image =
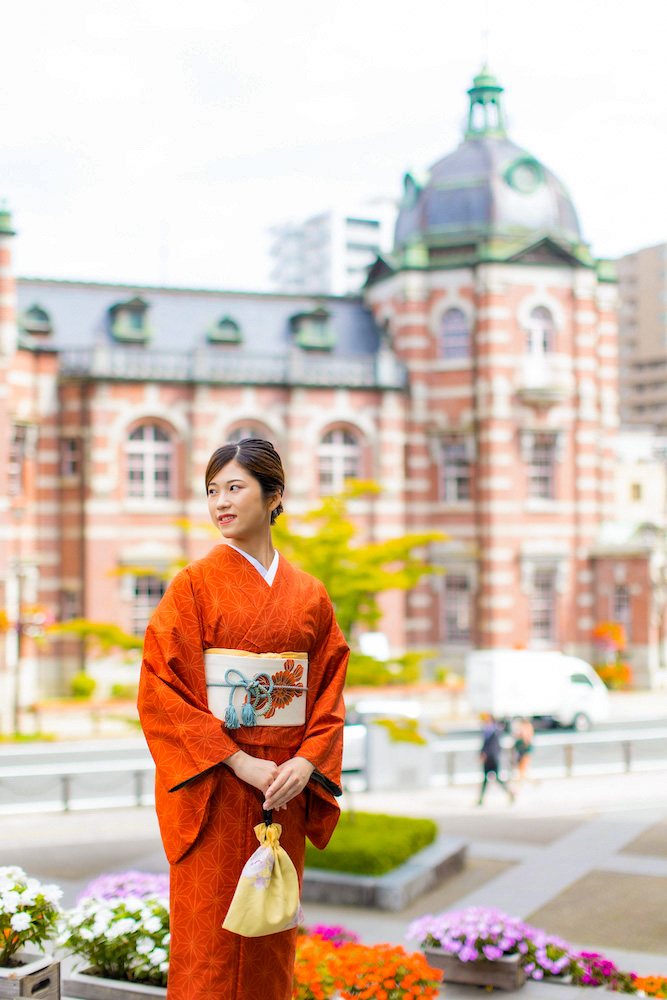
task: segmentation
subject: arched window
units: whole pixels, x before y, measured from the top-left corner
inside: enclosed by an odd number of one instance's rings
[[[170,498],[173,494],[174,464],[174,447],[168,433],[156,423],[145,423],[134,429],[130,434],[126,445],[127,465],[127,497],[146,500]]]
[[[325,495],[342,492],[347,480],[360,478],[361,468],[361,448],[357,439],[349,430],[337,429],[328,432],[322,437],[318,450],[319,488],[320,494]]]
[[[463,311],[457,307],[447,310],[442,319],[440,330],[440,356],[445,359],[466,358],[470,356],[470,333],[467,319]]]
[[[242,341],[242,333],[239,324],[231,317],[225,316],[212,326],[208,332],[208,338],[210,342],[238,344]]]
[[[526,348],[527,353],[540,355],[553,352],[555,344],[555,327],[551,312],[546,307],[538,306],[531,311],[527,333]]]
[[[35,304],[25,312],[22,318],[21,323],[22,328],[26,333],[34,335],[49,335],[52,331],[52,326],[49,314],[39,305]]]
[[[261,429],[250,425],[242,425],[229,432],[226,440],[230,443],[237,443],[242,440],[248,438],[254,438],[267,440],[271,440]]]

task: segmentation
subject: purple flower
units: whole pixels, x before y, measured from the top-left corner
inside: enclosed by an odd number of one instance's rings
[[[493,961],[498,959],[503,956],[503,949],[493,945],[485,945],[482,950],[484,955],[488,960]]]
[[[118,897],[135,897],[144,898],[156,896],[165,897],[169,896],[169,874],[162,874],[146,873],[133,870],[111,874],[104,874],[91,881],[88,885],[76,898],[75,905],[85,898],[92,897],[103,899],[112,899]]]

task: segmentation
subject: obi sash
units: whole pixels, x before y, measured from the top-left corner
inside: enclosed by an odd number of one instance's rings
[[[306,719],[306,699],[308,672],[308,653],[250,653],[242,650],[210,648],[204,651],[208,706],[213,715],[221,720],[227,729],[236,729],[242,726],[304,726]]]

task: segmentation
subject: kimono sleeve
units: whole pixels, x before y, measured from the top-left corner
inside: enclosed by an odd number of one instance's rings
[[[208,709],[205,678],[202,626],[190,574],[187,567],[174,578],[151,619],[146,631],[138,703],[141,724],[157,769],[158,779],[163,789],[172,793],[214,767],[239,750],[238,746]]]
[[[316,644],[309,654],[309,685],[311,676],[317,679],[317,695],[309,715],[302,743],[296,755],[306,758],[315,768],[308,787],[329,801],[331,797],[343,794],[340,786],[345,712],[343,692],[349,655],[349,649],[335,619],[333,607],[327,593],[323,590],[322,609]]]

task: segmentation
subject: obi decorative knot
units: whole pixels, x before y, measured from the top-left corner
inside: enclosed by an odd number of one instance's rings
[[[239,650],[208,649],[204,655],[209,709],[230,729],[237,729],[241,726],[270,725],[289,726],[305,724],[305,699],[308,664],[307,654],[300,653],[270,654],[254,654]],[[229,690],[228,701],[225,690]]]

